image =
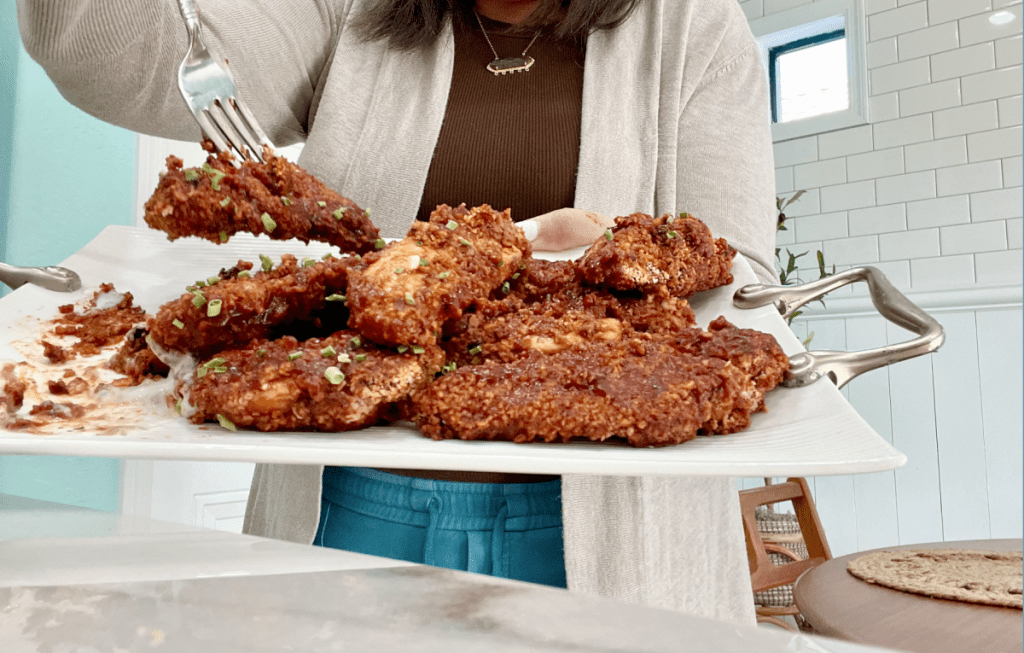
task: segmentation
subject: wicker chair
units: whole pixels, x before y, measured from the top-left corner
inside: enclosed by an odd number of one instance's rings
[[[785,586],[791,586],[803,572],[832,558],[830,550],[806,480],[802,478],[788,478],[787,482],[739,491],[740,502],[753,590],[757,593]],[[758,507],[784,501],[792,501],[802,542],[806,547],[807,557],[800,555],[791,544],[764,542],[764,535],[758,525],[758,518],[755,512]],[[800,612],[792,602],[790,592],[788,605],[756,606],[758,623],[769,623],[791,630],[797,630],[781,617],[791,616],[800,624]],[[772,553],[789,558],[792,562],[780,565],[772,561]]]

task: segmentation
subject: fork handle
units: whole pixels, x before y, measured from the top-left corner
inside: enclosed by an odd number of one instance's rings
[[[197,6],[195,0],[178,0],[179,9],[189,31],[190,35],[196,32],[201,32],[199,17],[199,11]]]

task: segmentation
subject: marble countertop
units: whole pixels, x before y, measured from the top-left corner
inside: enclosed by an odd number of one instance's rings
[[[836,641],[732,624],[540,586],[351,553],[208,530],[0,495],[0,650],[9,653],[81,651],[251,652],[270,651],[487,651],[493,653],[517,651],[636,652],[848,653],[882,651]]]

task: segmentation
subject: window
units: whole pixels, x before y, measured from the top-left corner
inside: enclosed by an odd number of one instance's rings
[[[773,138],[776,142],[868,123],[862,0],[820,0],[814,3],[752,21],[751,27],[756,37],[766,70],[771,96],[771,118]]]

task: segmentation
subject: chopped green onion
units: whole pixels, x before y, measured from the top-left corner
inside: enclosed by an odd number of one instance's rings
[[[324,375],[329,382],[335,385],[341,384],[345,379],[345,375],[336,367],[327,367],[324,373]]]
[[[179,329],[183,329],[184,327],[184,323],[177,319],[172,320],[172,325]]]
[[[472,244],[467,239],[463,238],[460,239],[460,244],[461,244],[465,246],[469,246]]]
[[[277,225],[274,220],[268,213],[264,212],[261,216],[262,223],[268,232],[272,232],[276,229]]]
[[[175,405],[175,409],[178,414],[182,414],[182,400],[178,398]]]
[[[337,355],[337,353],[332,346],[328,345],[328,346],[321,349],[321,354],[325,357],[333,357]]]
[[[223,373],[227,372],[228,367],[224,366],[220,366],[212,368],[212,372],[217,373]]]
[[[201,287],[205,287],[209,284],[206,281],[202,280],[197,280],[195,283],[196,286]]]
[[[498,265],[499,268],[504,267],[505,263],[505,261],[503,260],[499,262]]]
[[[425,267],[429,265],[429,261],[425,258],[420,258],[419,261],[419,265],[423,267]]]
[[[286,206],[290,206],[292,202],[290,198],[282,196],[281,199],[282,203]]]
[[[397,347],[397,352],[400,353],[404,353],[408,351],[409,347],[405,345],[401,345]]]
[[[201,366],[208,368],[212,368],[222,366],[227,361],[223,358],[219,357],[215,357]]]
[[[220,205],[222,207],[227,207],[230,203],[230,198],[226,197],[225,198],[221,200]]]
[[[263,357],[267,354],[267,350],[263,348],[259,349],[256,351],[257,357]]]
[[[310,267],[316,265],[316,260],[312,258],[307,257],[303,258],[301,263],[302,267]]]
[[[341,363],[350,363],[353,361],[347,353],[343,353],[338,355],[337,356],[337,360]]]
[[[197,181],[200,177],[199,173],[194,169],[186,169],[184,172],[184,177],[186,181],[191,182]]]
[[[415,306],[415,300],[411,292],[406,292],[404,298],[406,304],[410,306]]]
[[[521,262],[518,268],[519,270],[523,270],[526,268],[526,264]]]
[[[440,273],[439,272],[438,277],[441,279],[447,279],[450,273],[447,271],[444,272]]]
[[[288,353],[287,360],[292,361],[302,357],[302,353],[303,352],[299,351],[297,352],[293,352],[289,354]]]
[[[227,175],[221,171],[216,171],[211,174],[211,188],[216,191],[221,189],[219,183],[222,178]]]
[[[684,212],[683,212],[679,214],[679,218],[681,219],[685,219],[690,217],[688,213]]]
[[[271,258],[263,254],[259,255],[262,265],[262,270],[267,273],[273,269],[273,262]]]
[[[195,373],[198,380],[202,378],[208,373],[208,368],[202,366],[197,368]]]
[[[396,274],[400,274],[405,271],[404,267],[397,267],[399,268],[395,268],[394,273]]]
[[[317,205],[322,208],[326,207],[327,203],[326,202],[321,200],[317,202]]]
[[[216,417],[221,426],[229,431],[236,432],[237,430],[236,426],[227,418],[220,414],[217,414]]]
[[[510,285],[508,281],[505,281],[501,287],[501,291],[505,294],[509,293],[510,291]]]
[[[457,229],[459,225],[456,221],[452,220],[449,220],[446,224],[446,226],[449,230],[453,230]]]
[[[673,231],[668,231],[666,235],[668,238],[673,239],[677,237],[678,236],[677,232]]]
[[[479,345],[477,345],[472,348],[467,352],[471,355],[475,355],[478,354],[482,352],[482,347]]]
[[[211,175],[214,171],[214,168],[207,162],[206,162],[202,164],[202,170],[207,173]]]
[[[206,299],[200,291],[196,291],[193,295],[192,303],[196,308],[200,308],[206,303]]]
[[[367,216],[365,217],[369,217],[371,213],[371,209],[367,208],[366,210],[365,208],[364,214]]]
[[[343,302],[346,300],[346,296],[342,294],[335,293],[327,296],[325,300],[330,302],[339,301]]]
[[[604,233],[604,238],[605,236],[606,240],[611,241],[613,240],[613,235],[611,230],[607,229]]]
[[[358,362],[362,362],[366,360],[367,356],[366,354],[359,354],[355,355],[355,361]]]
[[[511,279],[515,280],[519,278],[521,276],[520,273],[516,272],[518,273],[513,274],[511,278]]]
[[[220,281],[220,277],[211,277],[207,279],[207,282],[209,286],[213,286],[214,285]]]
[[[219,239],[221,243],[227,242],[228,238],[226,232],[220,230],[219,235]]]
[[[413,353],[419,355],[417,354],[422,354],[426,351],[425,350],[422,346],[414,345],[411,348]]]
[[[207,317],[214,317],[218,316],[221,312],[222,304],[222,300],[218,299],[210,301],[207,308]]]
[[[251,275],[248,271],[244,270],[238,272],[237,277],[242,278],[242,277],[249,278],[251,277]]]
[[[345,213],[346,209],[345,207],[340,207],[332,212],[332,216],[340,221],[342,219]]]
[[[375,239],[374,244],[376,249],[383,249],[386,244],[385,240],[383,239]]]
[[[333,259],[333,255],[330,251],[322,256],[322,260],[326,261],[327,260]]]
[[[362,344],[361,340],[358,336],[353,338],[350,341],[350,346],[353,348],[359,348]]]

